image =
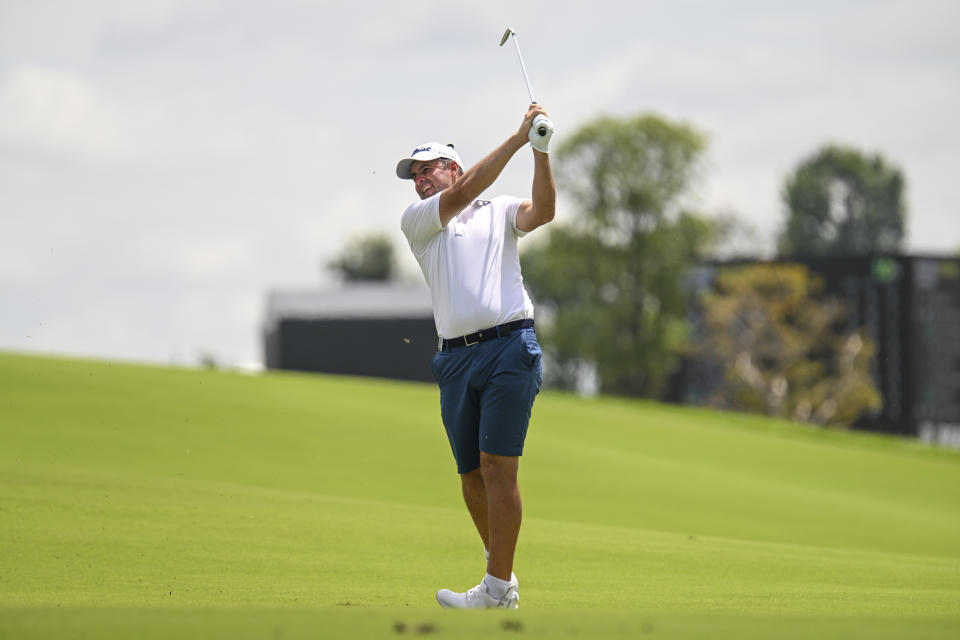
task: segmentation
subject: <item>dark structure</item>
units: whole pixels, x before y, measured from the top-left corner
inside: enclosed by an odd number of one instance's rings
[[[805,265],[823,280],[827,293],[839,297],[845,305],[847,330],[863,327],[877,349],[871,375],[883,398],[883,408],[878,413],[861,418],[855,428],[917,436],[933,441],[960,444],[960,258],[920,256],[855,257],[794,259],[783,262]],[[677,380],[673,399],[689,403],[698,403],[708,396],[711,383],[721,373],[706,363],[687,361]],[[711,286],[717,270],[728,265],[745,265],[756,261],[734,261],[701,267],[692,278],[693,289],[701,291]],[[696,327],[697,315],[694,311],[692,319]]]
[[[429,382],[433,381],[430,363],[438,345],[429,292],[425,287],[390,284],[353,284],[326,291],[272,292],[268,297],[264,337],[266,368],[275,369],[367,376]]]

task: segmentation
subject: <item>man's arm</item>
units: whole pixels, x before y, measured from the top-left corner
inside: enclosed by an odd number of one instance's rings
[[[539,105],[531,105],[519,129],[502,144],[463,174],[454,184],[441,192],[439,200],[439,212],[441,225],[445,227],[449,221],[480,195],[497,179],[511,157],[528,142],[528,132],[536,115],[545,113]],[[552,185],[552,174],[550,180]]]
[[[526,200],[519,205],[516,222],[518,230],[528,232],[554,219],[556,194],[555,184],[550,164],[549,154],[533,150],[535,165],[532,192],[532,200]]]

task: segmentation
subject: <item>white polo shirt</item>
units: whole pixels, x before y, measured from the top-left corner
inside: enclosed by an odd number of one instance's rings
[[[402,214],[401,228],[421,268],[432,295],[432,305],[438,334],[444,338],[452,338],[515,320],[534,317],[534,309],[523,283],[520,268],[517,239],[526,234],[516,227],[516,218],[521,199],[509,196],[499,196],[490,201],[476,200],[448,222],[446,227],[441,226],[439,212],[439,193],[411,205]]]

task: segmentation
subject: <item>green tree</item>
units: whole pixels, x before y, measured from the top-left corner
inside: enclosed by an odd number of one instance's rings
[[[595,367],[603,393],[659,397],[671,373],[676,369],[688,335],[683,277],[714,235],[714,225],[683,206],[699,173],[706,142],[703,135],[688,125],[673,123],[652,114],[622,118],[604,117],[584,125],[556,149],[554,162],[558,188],[570,198],[578,214],[552,224],[546,240],[522,255],[524,278],[548,322],[539,330],[546,350],[554,360],[555,383],[572,388],[577,372],[584,363]]]
[[[804,160],[786,180],[782,194],[788,217],[777,243],[780,256],[865,255],[896,252],[900,249],[904,235],[906,210],[904,202],[905,180],[903,173],[879,155],[866,155],[853,148],[828,145]]]
[[[844,311],[836,300],[821,297],[822,283],[808,272],[806,266],[787,264],[760,264],[721,269],[713,291],[704,297],[705,329],[700,357],[721,364],[724,378],[711,399],[711,405],[821,424],[849,426],[864,412],[881,408],[881,397],[869,377],[869,367],[875,348],[859,331],[844,333],[835,329]]]
[[[394,245],[386,235],[377,233],[358,237],[349,242],[340,255],[327,263],[327,269],[333,272],[347,282],[379,281],[387,281],[395,279],[397,270]]]

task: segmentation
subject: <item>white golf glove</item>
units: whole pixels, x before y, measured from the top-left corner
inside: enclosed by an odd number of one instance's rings
[[[537,115],[532,124],[528,137],[534,149],[547,154],[550,140],[554,132],[554,126],[551,120],[543,115]],[[541,128],[545,130],[543,136],[539,132]]]

